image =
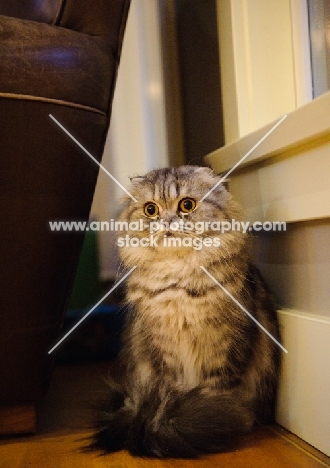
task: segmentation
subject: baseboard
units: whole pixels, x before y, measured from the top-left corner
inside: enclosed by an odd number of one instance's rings
[[[0,407],[0,435],[28,434],[36,432],[36,415],[35,406],[32,404],[24,404],[20,405]]]
[[[330,367],[329,363],[330,351],[330,318],[291,310],[280,310],[279,315],[283,343],[289,354],[283,353],[282,375],[280,381],[277,415],[277,422],[281,425],[324,453],[330,456]]]

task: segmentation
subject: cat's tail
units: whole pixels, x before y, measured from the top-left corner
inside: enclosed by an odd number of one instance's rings
[[[152,457],[195,458],[204,453],[213,453],[222,451],[231,446],[236,435],[249,432],[253,424],[253,418],[251,410],[235,401],[229,395],[219,394],[208,394],[207,389],[197,388],[183,394],[169,392],[163,400],[156,394],[149,394],[135,415],[130,406],[123,406],[113,413],[106,416],[94,437],[93,447],[106,453],[126,448],[131,454],[144,457]]]

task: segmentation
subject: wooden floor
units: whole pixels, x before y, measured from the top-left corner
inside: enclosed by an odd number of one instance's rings
[[[255,429],[252,434],[242,437],[238,446],[234,451],[205,457],[199,460],[149,460],[134,458],[124,451],[104,457],[88,453],[81,453],[79,449],[84,443],[80,440],[90,434],[87,429],[91,416],[90,401],[95,401],[102,392],[103,380],[107,373],[108,364],[96,364],[98,365],[68,366],[58,367],[55,372],[52,386],[46,398],[38,407],[38,431],[36,435],[30,436],[0,439],[0,468],[104,468],[171,468],[209,468],[213,467],[230,468],[308,468],[330,466],[329,458],[317,451],[277,425]]]

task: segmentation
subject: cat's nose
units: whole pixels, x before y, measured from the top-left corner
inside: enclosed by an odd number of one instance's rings
[[[163,213],[162,219],[165,225],[169,225],[174,222],[176,218],[176,214],[172,213],[165,213],[164,215]]]
[[[163,218],[165,219],[163,220],[165,224],[169,226],[173,221],[174,223],[174,217],[165,217],[167,218]]]

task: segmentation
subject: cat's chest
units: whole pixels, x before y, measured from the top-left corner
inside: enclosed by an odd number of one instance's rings
[[[210,313],[210,304],[209,297],[205,294],[200,294],[198,290],[191,287],[180,287],[176,284],[160,288],[150,294],[140,291],[136,293],[139,297],[138,306],[141,312],[149,318],[153,320],[159,320],[168,328],[173,330],[180,331],[188,324],[193,326],[197,325],[207,317]]]
[[[160,351],[161,359],[174,378],[177,385],[187,388],[192,388],[202,383],[205,376],[215,365],[218,368],[225,364],[227,351],[226,340],[227,326],[221,322],[211,323],[204,320],[197,320],[194,324],[186,322],[184,315],[176,314],[166,316],[156,322],[157,324],[153,329],[151,339],[152,345]]]
[[[130,299],[136,305],[138,326],[134,335],[139,336],[149,351],[145,354],[150,355],[154,350],[158,350],[156,354],[161,363],[160,367],[156,364],[162,374],[164,365],[167,374],[172,376],[176,384],[188,388],[192,388],[202,383],[205,376],[215,367],[219,368],[225,364],[227,352],[226,345],[228,334],[228,327],[221,319],[221,299],[215,296],[217,290],[211,290],[203,291],[195,281],[188,284],[182,284],[178,281],[171,283],[155,284],[152,293],[140,284],[130,290]],[[137,329],[146,331],[140,336]]]

